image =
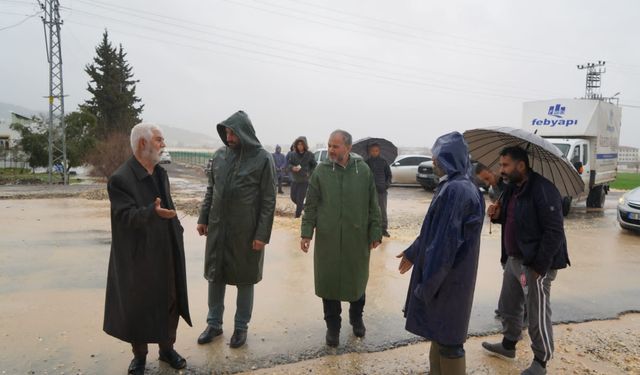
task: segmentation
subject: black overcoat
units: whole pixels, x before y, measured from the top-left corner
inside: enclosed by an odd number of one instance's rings
[[[162,219],[155,213],[154,202],[156,197],[160,197],[160,192],[153,178],[135,158],[131,158],[118,168],[110,178],[108,184],[108,192],[111,205],[111,217],[112,239],[107,281],[104,322],[103,328],[106,333],[127,342],[161,342],[168,339],[169,316],[169,284],[173,271],[175,276],[176,300],[178,313],[191,326],[191,321],[188,306],[185,260],[183,240],[183,229],[177,217],[170,219]],[[154,171],[164,188],[167,200],[165,208],[176,209],[171,198],[168,176],[165,170],[157,165]],[[170,269],[172,262],[174,267]]]

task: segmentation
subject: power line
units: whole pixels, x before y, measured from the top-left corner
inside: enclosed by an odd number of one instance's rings
[[[10,29],[21,25],[27,21],[28,20],[41,14],[41,12],[39,11],[35,13],[27,16],[22,20],[14,24],[3,27],[0,27],[0,31],[2,31]],[[18,14],[15,14],[15,15],[19,15]],[[20,15],[22,15],[23,14],[19,14]]]
[[[277,65],[282,65],[283,60],[288,65],[294,64],[298,67],[308,68],[309,64],[315,68],[319,68],[326,72],[326,70],[337,71],[341,73],[348,73],[347,76],[360,79],[364,78],[378,80],[376,81],[390,82],[417,87],[428,87],[455,93],[483,97],[487,96],[521,100],[531,100],[534,98],[490,92],[473,90],[465,90],[434,84],[413,79],[405,79],[377,74],[346,69],[342,68],[304,60],[241,48],[234,48],[237,52],[241,52],[273,58],[278,61],[261,59],[257,59],[253,56],[239,55],[243,59],[250,59]],[[206,50],[224,55],[230,55],[228,51],[223,53],[209,49],[176,43],[165,40],[138,34],[128,33],[120,31],[124,34],[130,35],[167,44],[175,44],[184,46],[190,48],[194,48],[201,51]],[[67,21],[70,23],[77,24],[88,27],[97,28],[101,28],[100,26],[84,24],[76,21]],[[216,44],[215,42],[189,37],[189,39],[201,41],[211,44]],[[238,54],[231,53],[232,56],[238,57]],[[164,32],[159,29],[155,29],[156,32]],[[225,48],[230,46],[221,45]],[[168,35],[175,35],[173,32]]]
[[[326,61],[343,65],[348,65],[360,69],[366,69],[371,70],[372,68],[361,64],[357,64],[349,62],[338,60],[324,56],[323,57],[302,53],[298,50],[284,49],[280,47],[267,46],[263,43],[259,43],[225,35],[217,35],[223,38],[251,44],[260,48],[265,48],[274,50],[281,52],[292,53],[297,56],[301,56],[310,57],[314,59],[320,58]],[[172,23],[168,23],[156,20],[148,17],[146,12],[135,10],[131,7],[126,9],[133,11],[135,17],[146,19],[164,25],[168,25],[208,35],[209,33],[196,29],[191,26],[185,26]],[[204,24],[199,24],[192,22],[165,16],[153,13],[148,13],[154,16],[166,19],[170,19],[185,23],[194,24],[204,27],[224,30],[226,32],[235,32],[231,30]],[[108,19],[121,23],[131,25],[131,23],[123,20],[80,10],[76,9],[74,10],[87,15]],[[160,30],[136,23],[132,26],[150,29],[156,32],[166,32],[166,30]],[[410,79],[416,79],[416,77],[405,72],[392,72],[390,73],[407,77]],[[481,80],[466,77],[458,76],[467,85],[469,80],[481,82]],[[292,44],[295,46],[302,46],[301,44],[285,42],[277,39],[267,38],[278,42]],[[101,4],[96,5],[115,12],[121,12],[120,10],[116,11]],[[357,56],[347,55],[348,57],[366,60],[370,59]],[[512,89],[520,90],[520,87],[515,87],[503,84],[498,85],[508,87]],[[239,33],[255,38],[260,38],[252,34],[245,33]],[[222,44],[229,48],[237,48],[237,45],[230,46],[227,44]],[[421,76],[419,76],[418,79],[434,79]],[[378,60],[377,63],[389,65],[387,62],[383,62]],[[320,50],[326,52],[335,53],[334,51]],[[89,1],[77,0],[84,3]],[[312,48],[307,46],[303,46],[308,49]],[[453,76],[448,73],[443,75]],[[187,38],[188,36],[177,35]],[[422,70],[417,68],[413,67],[416,70]],[[257,51],[253,50],[251,52],[255,53]],[[438,80],[442,81],[442,79],[435,78]],[[494,82],[488,82],[493,85]],[[173,32],[171,35],[176,36]],[[141,17],[140,13],[144,13]],[[537,90],[529,90],[534,92]],[[131,15],[131,12],[126,13]],[[449,82],[442,82],[445,84]],[[96,3],[95,1],[90,3]]]
[[[271,9],[249,4],[243,1],[233,0],[222,0],[229,3],[273,14],[304,21],[318,24],[351,32],[389,39],[413,45],[438,44],[437,48],[455,53],[462,53],[492,58],[500,60],[510,60],[529,63],[543,63],[566,64],[566,62],[552,61],[544,61],[537,55],[534,59],[530,56],[512,55],[497,56],[484,48],[472,46],[466,46],[467,50],[456,49],[451,43],[434,41],[418,35],[380,28],[369,25],[362,25],[302,10],[283,6],[260,0],[252,0],[256,3],[273,8]],[[335,23],[328,23],[312,17],[321,17]],[[373,32],[361,30],[363,26],[373,31]],[[298,13],[298,15],[283,12],[282,10]],[[345,25],[355,26],[356,28],[343,27]],[[471,51],[467,49],[478,50],[476,51]]]

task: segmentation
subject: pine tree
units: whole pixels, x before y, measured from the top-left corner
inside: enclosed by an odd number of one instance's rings
[[[133,79],[133,69],[126,60],[126,55],[121,44],[116,50],[109,40],[107,31],[105,30],[101,44],[96,47],[96,55],[91,63],[84,68],[91,79],[87,89],[93,96],[81,106],[81,110],[93,114],[97,120],[96,136],[103,138],[114,132],[128,133],[133,126],[141,121],[140,118],[144,105],[140,104],[141,99],[136,96],[136,84],[140,81]]]

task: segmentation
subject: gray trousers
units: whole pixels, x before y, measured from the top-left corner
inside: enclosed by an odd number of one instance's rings
[[[521,337],[524,308],[526,303],[529,323],[528,328],[529,335],[532,342],[531,347],[536,358],[545,362],[552,358],[554,349],[552,324],[551,317],[550,296],[551,284],[557,275],[557,270],[549,270],[546,275],[534,279],[532,269],[522,265],[522,259],[509,257],[505,266],[501,294],[499,303],[502,310],[503,320],[503,333],[505,338],[512,341],[519,341]],[[522,273],[526,278],[526,287],[522,287],[520,280]]]
[[[383,191],[385,192],[378,192],[378,202],[381,213],[382,219],[382,229],[386,231],[388,229],[387,208],[387,198],[388,194],[387,191]]]

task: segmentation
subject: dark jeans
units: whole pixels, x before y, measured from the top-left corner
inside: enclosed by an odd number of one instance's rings
[[[283,192],[282,187],[282,183],[285,176],[282,172],[278,172],[277,177],[277,185],[278,193],[282,193]]]
[[[291,185],[291,190],[290,195],[291,199],[296,205],[295,217],[299,217],[302,214],[304,203],[305,198],[308,187],[308,182],[293,182]]]
[[[339,330],[341,326],[341,311],[342,313],[341,301],[335,300],[323,299],[324,318],[328,329],[333,330]],[[355,319],[362,319],[363,310],[365,303],[365,293],[361,298],[355,301],[350,302],[350,307],[349,311],[350,321],[351,322]]]
[[[383,191],[385,192],[378,192],[378,202],[381,213],[382,221],[382,228],[385,232],[388,228],[387,209],[387,198],[388,194],[387,191]]]

